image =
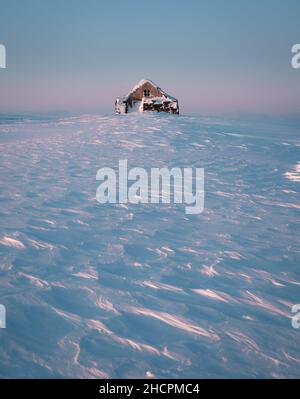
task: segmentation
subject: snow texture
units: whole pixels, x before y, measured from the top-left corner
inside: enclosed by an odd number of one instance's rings
[[[0,329],[0,377],[80,377],[93,378],[116,377],[300,377],[300,333],[291,327],[292,305],[300,302],[299,253],[299,174],[300,150],[299,129],[294,126],[181,116],[145,114],[108,116],[91,116],[46,120],[1,119],[0,128],[1,169],[0,190],[1,212],[0,239],[0,303],[6,306],[7,317],[6,329]],[[117,168],[119,159],[128,159],[129,167],[205,167],[205,209],[201,215],[186,215],[181,204],[99,205],[94,197],[98,183],[95,178],[97,169],[106,166]]]

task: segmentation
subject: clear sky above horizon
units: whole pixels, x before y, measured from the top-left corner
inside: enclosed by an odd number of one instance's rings
[[[91,0],[48,1],[42,0],[0,0],[0,42],[7,47],[7,69],[0,69],[0,112],[35,112],[48,113],[60,111],[75,112],[113,112],[114,97],[127,93],[141,78],[150,78],[168,92],[179,99],[182,111],[189,114],[224,115],[255,114],[294,117],[300,115],[300,69],[296,70],[291,67],[291,45],[300,42],[300,0],[259,0],[208,0],[177,0],[127,1],[116,0],[112,2]]]

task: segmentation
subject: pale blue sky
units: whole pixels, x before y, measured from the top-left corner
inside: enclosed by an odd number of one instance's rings
[[[179,98],[184,113],[205,114],[238,114],[242,113],[287,116],[300,114],[300,70],[293,70],[290,65],[292,44],[300,42],[300,0],[251,0],[187,0],[107,1],[85,0],[52,1],[38,0],[0,0],[0,42],[7,47],[7,70],[0,70],[0,112],[50,112],[54,110],[64,110],[72,112],[108,112],[112,110],[115,96],[126,93],[140,78],[150,78],[171,94]]]

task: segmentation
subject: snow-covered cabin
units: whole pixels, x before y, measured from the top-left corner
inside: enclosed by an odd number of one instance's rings
[[[125,96],[117,98],[115,102],[115,113],[127,113],[135,111],[141,111],[139,112],[149,111],[166,112],[175,114],[179,114],[179,109],[178,100],[165,92],[159,87],[150,80],[148,79],[143,79]]]

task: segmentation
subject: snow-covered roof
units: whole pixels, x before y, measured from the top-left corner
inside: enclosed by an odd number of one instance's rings
[[[148,83],[150,84],[162,92],[165,96],[174,101],[177,101],[177,99],[169,95],[158,86],[152,81],[149,79],[143,79],[139,81],[137,85],[135,85],[131,91],[123,98],[127,98],[132,94],[138,89],[146,83]]]

